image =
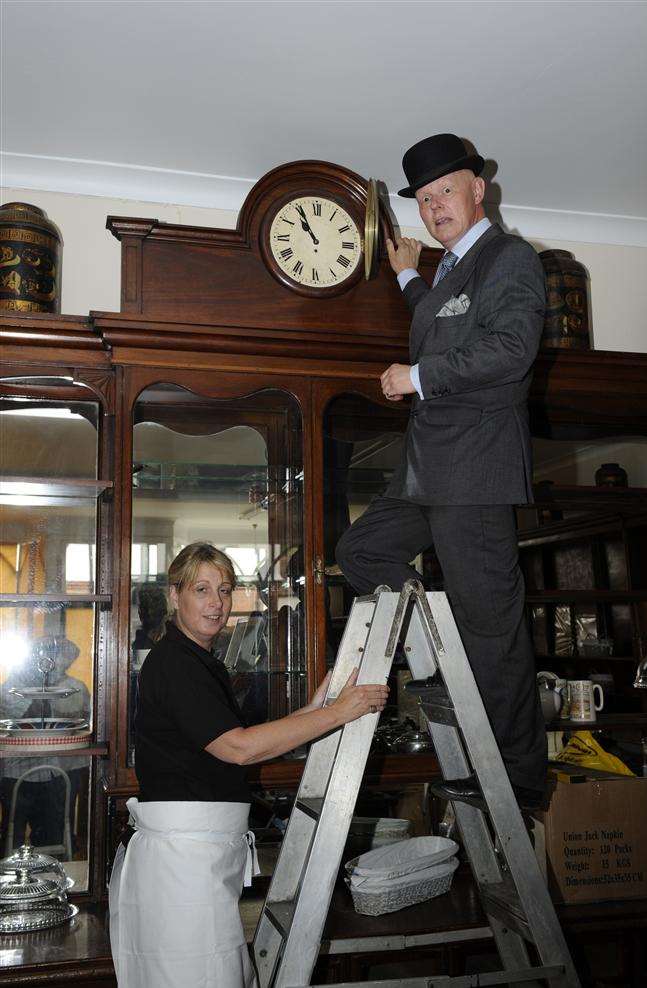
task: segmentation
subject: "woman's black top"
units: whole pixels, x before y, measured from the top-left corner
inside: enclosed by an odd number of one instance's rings
[[[251,802],[251,795],[243,767],[219,760],[204,750],[206,745],[227,731],[244,725],[239,706],[234,695],[227,670],[222,662],[185,635],[172,623],[168,623],[166,634],[149,652],[141,668],[135,719],[135,768],[140,787],[140,801],[202,801]]]

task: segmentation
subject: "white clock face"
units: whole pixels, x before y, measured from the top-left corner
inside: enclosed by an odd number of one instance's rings
[[[280,269],[297,284],[314,288],[327,288],[341,284],[353,275],[362,257],[362,241],[357,225],[345,210],[332,200],[315,196],[305,196],[291,200],[280,209],[271,224],[269,238],[271,252]]]

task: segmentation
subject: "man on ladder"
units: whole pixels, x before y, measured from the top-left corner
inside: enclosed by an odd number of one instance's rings
[[[448,249],[431,289],[415,272],[421,245],[404,239],[387,249],[413,313],[410,366],[392,365],[382,376],[383,393],[393,401],[415,391],[403,460],[385,497],[378,498],[340,540],[337,557],[343,572],[362,595],[355,600],[344,631],[325,703],[334,701],[351,669],[359,663],[359,682],[385,682],[401,639],[445,781],[433,788],[455,803],[457,821],[483,907],[500,956],[503,970],[474,976],[413,978],[384,982],[384,988],[491,985],[579,988],[579,981],[518,808],[541,803],[544,785],[547,746],[535,682],[532,649],[524,619],[523,583],[519,569],[513,506],[531,497],[530,444],[525,407],[532,365],[540,338],[545,300],[542,268],[530,245],[489,224],[483,213],[482,158],[469,154],[457,136],[439,134],[413,147],[403,158],[409,185],[401,194],[417,197],[423,222]],[[378,716],[377,711],[317,741],[311,747],[251,949],[260,988],[300,988],[310,984],[329,905]],[[447,593],[425,594],[409,561],[433,542],[442,567]],[[540,963],[534,964],[526,944],[532,944]]]
[[[412,314],[409,365],[392,364],[380,378],[385,398],[396,402],[413,395],[402,461],[385,495],[373,501],[365,513],[343,535],[337,547],[337,562],[357,593],[370,593],[378,583],[399,590],[408,579],[419,577],[409,562],[433,544],[443,572],[445,589],[518,802],[526,809],[542,802],[546,768],[546,737],[536,686],[533,651],[524,613],[524,581],[519,567],[514,505],[532,500],[532,473],[527,401],[532,366],[541,338],[545,305],[544,268],[531,245],[488,221],[484,212],[483,158],[470,152],[456,135],[440,134],[422,140],[405,153],[402,164],[409,184],[399,195],[417,199],[420,215],[430,234],[446,248],[432,287],[416,273],[422,243],[406,238],[386,243],[391,264]],[[479,803],[481,796],[478,780],[473,776],[438,783],[433,790],[446,798]]]

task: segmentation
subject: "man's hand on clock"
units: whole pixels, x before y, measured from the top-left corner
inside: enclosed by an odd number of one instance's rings
[[[315,245],[319,245],[319,241],[314,234],[310,226],[303,208],[300,204],[297,204],[295,208],[301,217],[301,223],[302,229],[310,235]]]
[[[417,270],[421,251],[423,246],[421,242],[413,238],[402,237],[397,240],[395,245],[389,238],[386,241],[387,252],[391,266],[396,275],[405,270],[411,268]]]
[[[383,393],[388,400],[395,401],[401,401],[404,395],[410,394],[415,392],[415,388],[411,380],[409,365],[396,364],[392,364],[381,376],[380,380]]]

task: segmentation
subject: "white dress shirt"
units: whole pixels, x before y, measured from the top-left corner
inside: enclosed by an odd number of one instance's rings
[[[490,219],[484,217],[470,228],[454,246],[451,251],[458,258],[455,267],[470,249],[491,225]],[[397,280],[402,291],[413,278],[420,276],[418,271],[412,268],[408,268],[398,273]],[[424,399],[420,381],[419,368],[417,364],[410,367],[410,375],[411,381],[420,397]],[[433,285],[437,283],[439,268],[437,270]]]

